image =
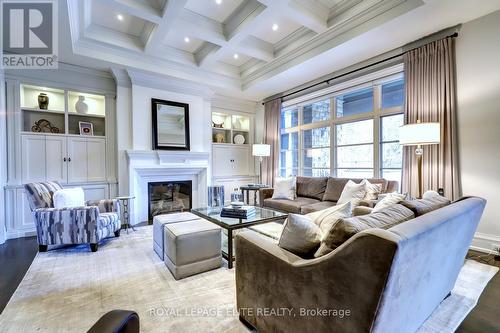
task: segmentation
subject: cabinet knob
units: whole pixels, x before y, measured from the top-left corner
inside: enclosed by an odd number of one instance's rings
[[[68,161],[69,162],[71,162],[71,158],[69,156]]]
[[[63,160],[65,163],[67,161],[66,157],[64,157]]]

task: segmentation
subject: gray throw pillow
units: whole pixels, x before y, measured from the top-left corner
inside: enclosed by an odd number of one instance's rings
[[[334,225],[332,229],[328,233],[324,235],[319,248],[314,255],[316,258],[322,256],[332,251],[342,244],[357,233],[370,228],[377,228],[388,229],[398,224],[409,220],[415,217],[414,213],[409,209],[399,204],[394,204],[379,211],[367,215],[344,218]]]
[[[422,199],[408,200],[401,201],[401,204],[413,211],[413,212],[417,217],[448,205],[452,202],[448,199],[439,195],[432,195],[430,196],[425,196]]]
[[[311,254],[317,248],[320,243],[321,235],[319,227],[308,216],[295,214],[290,214],[284,224],[283,230],[278,243],[280,247],[300,256]]]

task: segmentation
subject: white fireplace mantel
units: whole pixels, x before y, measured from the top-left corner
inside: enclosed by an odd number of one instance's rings
[[[148,220],[148,201],[147,188],[149,182],[168,181],[179,181],[188,180],[192,181],[192,199],[193,207],[198,207],[206,205],[207,201],[207,182],[210,165],[210,154],[203,152],[179,151],[161,151],[127,150],[129,173],[130,192],[136,198],[131,206],[131,223],[136,224]]]

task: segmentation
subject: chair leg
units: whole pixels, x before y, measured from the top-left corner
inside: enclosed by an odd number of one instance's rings
[[[39,252],[46,252],[48,249],[48,245],[45,245],[39,244]]]
[[[121,229],[119,229],[115,231],[114,232],[115,237],[119,237],[120,235]]]
[[[96,243],[91,243],[90,246],[90,248],[92,252],[96,252],[98,249],[98,244]]]

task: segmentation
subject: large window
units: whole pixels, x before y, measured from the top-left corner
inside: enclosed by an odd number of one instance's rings
[[[396,74],[389,77],[366,83],[361,86],[347,89],[329,94],[322,98],[283,107],[281,119],[281,141],[280,176],[300,175],[309,176],[331,176],[350,178],[364,178],[381,177],[392,180],[401,180],[402,150],[398,142],[399,128],[403,123],[404,81],[401,74]]]

